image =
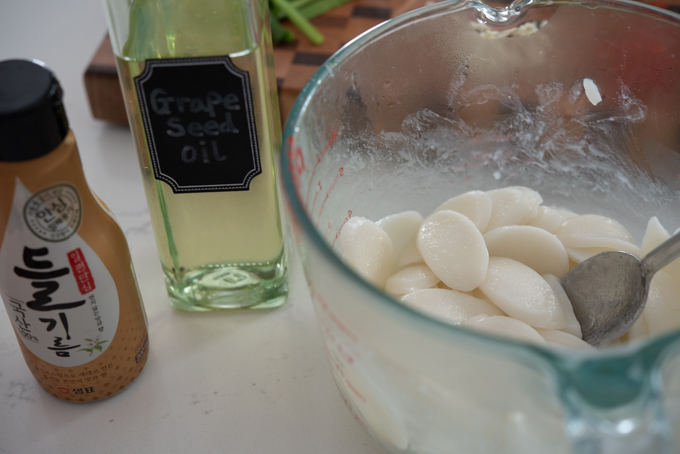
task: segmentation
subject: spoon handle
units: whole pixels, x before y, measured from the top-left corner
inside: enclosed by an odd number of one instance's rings
[[[678,257],[680,256],[680,233],[677,233],[671,237],[646,255],[641,262],[643,273],[646,276],[650,276]]]

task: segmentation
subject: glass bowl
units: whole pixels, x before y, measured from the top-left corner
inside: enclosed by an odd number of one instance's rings
[[[285,125],[281,169],[290,216],[334,380],[350,411],[388,453],[671,453],[680,451],[680,332],[676,330],[650,340],[591,352],[556,350],[500,338],[440,322],[408,308],[363,279],[343,262],[339,234],[350,217],[362,216],[375,221],[391,214],[414,209],[425,216],[447,199],[470,190],[486,190],[519,185],[538,190],[546,204],[610,217],[622,223],[639,241],[653,215],[671,232],[680,226],[680,15],[629,1],[548,2],[525,0],[498,9],[476,1],[438,3],[389,20],[345,45],[317,71],[298,98]]]

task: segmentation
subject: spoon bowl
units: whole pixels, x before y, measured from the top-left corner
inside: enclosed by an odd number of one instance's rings
[[[680,233],[677,233],[641,259],[630,253],[622,251],[606,251],[589,258],[572,269],[562,280],[562,285],[572,304],[574,313],[582,328],[583,340],[596,347],[604,347],[627,332],[643,312],[649,291],[651,280],[655,273],[680,255]]]

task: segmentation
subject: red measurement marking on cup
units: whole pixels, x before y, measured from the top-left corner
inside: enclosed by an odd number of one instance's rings
[[[332,368],[334,368],[343,379],[344,375],[343,368],[338,363],[333,356],[331,347],[329,347],[328,343],[324,341],[323,345]],[[326,334],[333,345],[335,345],[334,341],[334,337],[331,331],[323,321],[319,321],[322,332]]]
[[[343,367],[335,360],[326,343],[323,344],[326,350],[327,356],[331,366],[331,372],[336,371],[338,375],[332,373],[331,375],[335,384],[351,414],[368,430],[368,427],[359,414],[353,406],[351,401],[346,392],[346,390],[350,390],[360,400],[365,404],[369,404],[368,399],[357,390],[355,385],[346,377],[343,371]],[[342,382],[345,386],[341,386]]]
[[[337,341],[335,336],[332,332],[324,322],[320,320],[319,322],[318,322],[322,330],[327,336],[330,341],[333,345],[342,359],[349,365],[353,365],[355,362],[354,356],[345,349],[340,341]],[[344,378],[344,375],[340,369],[338,369],[341,374]],[[332,359],[333,355],[331,354],[330,356]],[[330,351],[327,353],[333,353]]]
[[[364,427],[364,429],[368,431],[369,429],[368,425],[364,422],[362,418],[358,415],[359,414],[355,412],[353,413],[358,422]]]
[[[328,200],[340,178],[344,175],[344,168],[340,167],[333,180],[330,186],[326,192],[324,197],[317,217],[317,221],[316,225],[318,226],[320,222],[321,217],[326,201]],[[316,203],[317,196],[321,191],[322,186],[319,182],[319,187],[320,189],[315,196],[314,204]],[[310,209],[310,214],[314,209],[314,205]]]
[[[324,346],[332,369],[334,369],[340,377],[341,381],[345,384],[346,388],[362,402],[365,404],[368,403],[368,399],[359,390],[356,386],[345,374],[343,370],[345,365],[336,361],[335,356],[328,344],[324,342]],[[341,344],[334,342],[334,337],[323,321],[319,320],[322,331],[326,333],[333,344],[337,347],[342,358],[351,365],[354,363],[353,358],[351,361],[347,361],[347,359],[343,354]],[[344,393],[341,389],[344,398],[347,405],[351,407]],[[340,389],[339,383],[334,375],[334,380],[339,389]]]
[[[295,148],[293,137],[289,137],[288,142],[288,149],[286,153],[288,160],[288,169],[290,172],[293,183],[298,193],[300,190],[300,177],[306,168],[303,154],[300,147]]]
[[[350,380],[346,378],[345,382],[348,387],[362,402],[366,403],[367,401],[366,397],[363,396],[356,388],[351,382]]]
[[[326,144],[317,157],[314,165],[310,172],[308,183],[306,197],[301,201],[311,218],[321,198],[321,204],[317,214],[316,223],[317,228],[320,228],[326,202],[330,198],[337,183],[344,175],[344,167],[339,167],[333,180],[328,187],[319,180],[314,182],[316,172],[326,155],[331,146],[336,142],[338,135],[337,131],[332,131],[331,137]],[[287,155],[289,163],[288,167],[292,177],[297,193],[301,194],[301,181],[303,173],[307,170],[303,152],[300,147],[296,147],[293,138],[289,136]],[[348,215],[344,220],[335,234],[332,247],[334,246],[344,225],[351,216],[351,210],[348,210]],[[328,237],[332,230],[332,223],[329,221],[324,233],[324,238]],[[313,198],[311,197],[313,189],[315,192]]]
[[[330,308],[328,304],[322,296],[318,291],[314,290],[313,295],[315,299],[319,302],[321,307],[328,316],[331,321],[354,343],[358,343],[358,338],[335,314]]]
[[[357,411],[353,407],[351,401],[348,399],[346,394],[342,388],[337,382],[335,376],[333,376],[335,384],[339,391],[347,407],[350,412],[361,425],[364,426],[365,430],[369,430],[368,426],[359,415]]]
[[[337,131],[332,131],[331,138],[318,156],[310,175],[307,193],[306,201],[308,201],[310,197],[310,191],[313,186],[313,182],[316,170],[322,161],[330,147],[334,143],[337,138]],[[314,198],[314,202],[310,211],[313,211],[318,195],[322,190],[321,182],[318,180],[318,189],[316,194]]]
[[[348,397],[346,393],[346,389],[352,392],[363,404],[368,404],[368,399],[360,393],[352,382],[342,374],[341,369],[329,355],[329,358],[332,364],[340,374],[343,382],[347,389],[343,388],[338,381],[339,380],[336,376],[332,374],[333,379],[345,403],[349,410],[360,423],[368,430],[368,426],[359,415],[353,406],[351,401]]]
[[[334,237],[331,245],[331,249],[333,249],[337,240],[339,239],[342,230],[345,225],[351,217],[352,215],[352,210],[348,210],[348,215],[343,220],[343,221],[337,230]],[[328,224],[328,228],[324,234],[324,238],[328,237],[327,236],[327,233],[330,231],[331,227],[331,223],[329,222]]]
[[[317,184],[318,188],[315,194],[314,199],[312,202],[311,209],[312,212],[316,204],[317,199],[320,193],[322,192],[323,188],[320,181],[318,181]]]

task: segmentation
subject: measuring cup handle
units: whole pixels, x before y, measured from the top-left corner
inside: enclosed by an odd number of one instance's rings
[[[677,233],[671,237],[653,250],[642,259],[642,269],[645,276],[650,276],[680,256],[680,233]]]
[[[649,369],[657,366],[633,359],[611,360],[612,361],[587,362],[573,370],[566,372],[561,392],[566,411],[566,434],[570,440],[574,454],[600,454],[641,453],[670,454],[674,453],[671,427],[664,409],[663,383],[652,370],[640,371],[640,368]]]

